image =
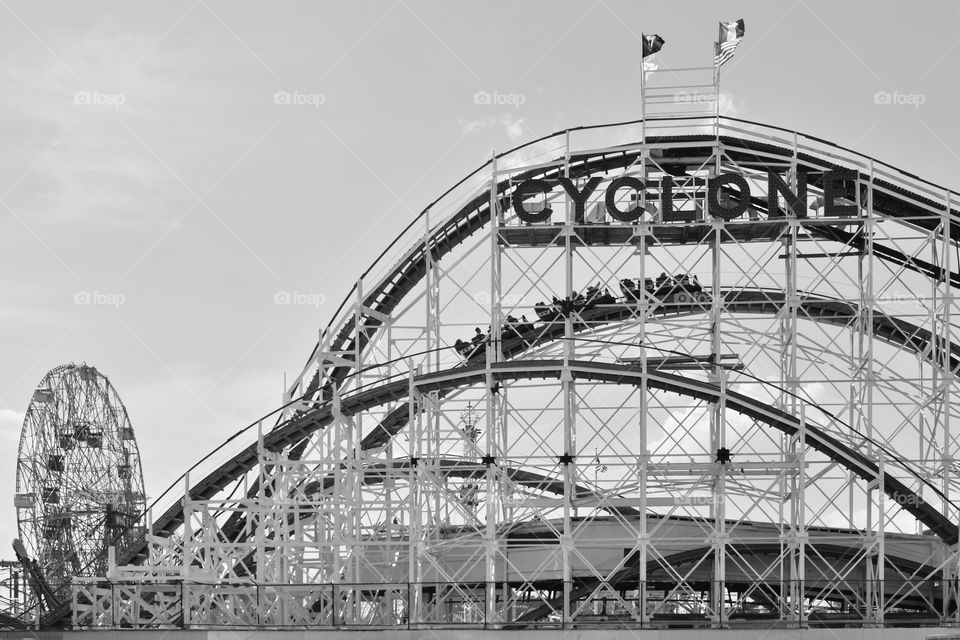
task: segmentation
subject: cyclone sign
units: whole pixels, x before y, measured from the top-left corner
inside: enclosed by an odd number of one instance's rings
[[[606,210],[614,220],[627,223],[639,221],[647,211],[640,204],[641,193],[655,198],[658,191],[663,222],[691,222],[695,214],[691,211],[677,211],[674,206],[673,190],[675,185],[673,176],[666,175],[658,179],[643,179],[631,176],[621,176],[610,181],[606,187],[603,200]],[[558,182],[574,204],[574,223],[584,223],[587,200],[596,193],[603,181],[600,177],[590,177],[580,189],[573,179],[563,177],[556,181],[544,179],[529,179],[521,182],[514,190],[510,201],[518,219],[527,224],[551,223],[553,212],[548,206],[537,212],[527,209],[526,202],[530,197],[540,195],[547,197]],[[706,180],[707,211],[710,216],[723,220],[733,220],[747,212],[751,199],[750,185],[743,174],[728,172]],[[821,185],[824,193],[824,214],[828,217],[850,217],[856,215],[857,206],[851,203],[856,197],[854,184],[857,174],[854,170],[841,169],[823,172]],[[796,187],[792,188],[779,173],[771,169],[767,171],[768,189],[771,199],[770,213],[774,215],[782,215],[779,202],[781,195],[786,203],[786,215],[798,218],[806,217],[807,172],[799,171],[796,175]],[[622,190],[633,190],[633,205],[623,209],[618,201]],[[703,184],[702,178],[693,178],[695,184]],[[737,192],[735,197],[728,197],[731,191]]]

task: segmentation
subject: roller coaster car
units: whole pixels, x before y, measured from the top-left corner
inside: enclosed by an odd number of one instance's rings
[[[589,287],[585,292],[575,295],[572,301],[572,311],[578,312],[591,309],[600,304],[609,304],[616,301],[608,292],[597,287]]]
[[[674,301],[681,304],[694,302],[705,303],[709,302],[711,299],[710,295],[704,291],[702,286],[695,276],[692,278],[688,275],[680,278],[676,284],[676,289],[673,295]]]
[[[607,289],[603,289],[603,290],[595,299],[595,305],[607,305],[616,303],[616,299]]]
[[[579,301],[575,295],[574,299],[569,298],[565,298],[559,301],[558,306],[559,310],[558,315],[561,317],[566,317],[577,311],[582,310],[584,302],[581,296]]]
[[[579,293],[574,295],[572,299],[566,299],[562,302],[567,303],[561,305],[561,312],[565,315],[574,311],[579,312],[593,307],[594,305],[589,297],[581,293]]]
[[[554,306],[541,302],[534,306],[534,309],[539,319],[544,322],[550,322],[559,316],[559,310]]]
[[[478,327],[476,333],[469,342],[457,338],[454,346],[457,352],[464,358],[469,358],[473,356],[480,350],[482,345],[489,340],[489,334],[483,334]]]
[[[459,339],[457,339],[454,346],[456,351],[464,358],[470,358],[478,348],[477,343],[469,342]]]
[[[525,317],[516,324],[514,328],[517,333],[523,335],[532,332],[534,329],[534,324],[527,321]]]
[[[584,293],[576,297],[575,301],[579,300],[581,304],[581,308],[589,309],[601,304],[608,304],[615,302],[615,298],[605,289],[598,287],[591,286],[586,289]]]
[[[689,274],[682,276],[676,280],[677,286],[684,289],[688,292],[699,292],[704,289],[695,276],[691,278]]]
[[[696,302],[708,302],[710,298],[709,294],[705,293],[702,286],[696,278],[684,275],[678,278],[670,277],[665,280],[657,279],[655,284],[657,288],[652,294],[665,303],[688,304]]]
[[[654,297],[659,299],[662,301],[671,301],[670,299],[672,295],[678,288],[675,280],[671,277],[667,277],[666,279],[657,278],[652,287],[647,289]]]
[[[628,278],[624,278],[619,281],[621,292],[629,301],[631,299],[638,300],[642,297],[641,295],[636,281]],[[648,283],[652,283],[652,279],[647,279]]]
[[[523,335],[533,329],[533,325],[524,320],[520,320],[512,316],[508,316],[506,322],[502,327],[502,335],[503,339],[507,339],[515,337],[523,337]]]

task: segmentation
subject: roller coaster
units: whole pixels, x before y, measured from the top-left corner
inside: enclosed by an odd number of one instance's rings
[[[957,382],[960,346],[956,339],[960,214],[956,194],[872,158],[798,132],[716,115],[660,118],[564,130],[495,156],[433,201],[365,271],[323,330],[279,409],[242,429],[195,465],[142,516],[144,536],[111,552],[104,576],[76,578],[70,601],[29,622],[83,628],[476,628],[495,629],[947,626],[960,624]],[[612,216],[606,194],[587,197],[581,209],[560,186],[624,178],[642,179],[645,188],[613,190],[616,208],[639,212],[629,223]],[[544,187],[524,202],[527,211],[553,211],[534,223],[517,215],[511,195],[530,179]],[[711,202],[711,179],[731,172],[743,177],[750,189],[716,188]],[[769,191],[768,172],[784,175],[787,194]],[[664,211],[661,184],[670,184],[671,212]],[[843,203],[843,216],[824,205],[827,197]]]

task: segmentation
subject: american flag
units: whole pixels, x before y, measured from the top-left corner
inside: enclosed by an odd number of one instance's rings
[[[718,42],[715,43],[715,66],[719,67],[732,58],[745,33],[745,24],[742,18],[734,22],[719,22],[719,35]]]

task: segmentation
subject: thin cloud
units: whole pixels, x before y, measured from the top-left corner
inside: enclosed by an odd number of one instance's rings
[[[720,115],[732,117],[736,117],[742,112],[745,105],[743,100],[736,98],[732,92],[721,91],[719,94],[719,111]]]
[[[507,113],[499,118],[492,116],[476,119],[471,119],[457,118],[457,123],[459,124],[461,132],[466,135],[474,134],[498,125],[502,126],[508,138],[513,142],[517,142],[522,139],[525,133],[524,122],[524,118],[515,118],[511,113]]]
[[[5,446],[19,441],[19,433],[25,417],[25,412],[18,411],[11,409],[0,409],[0,444]]]

